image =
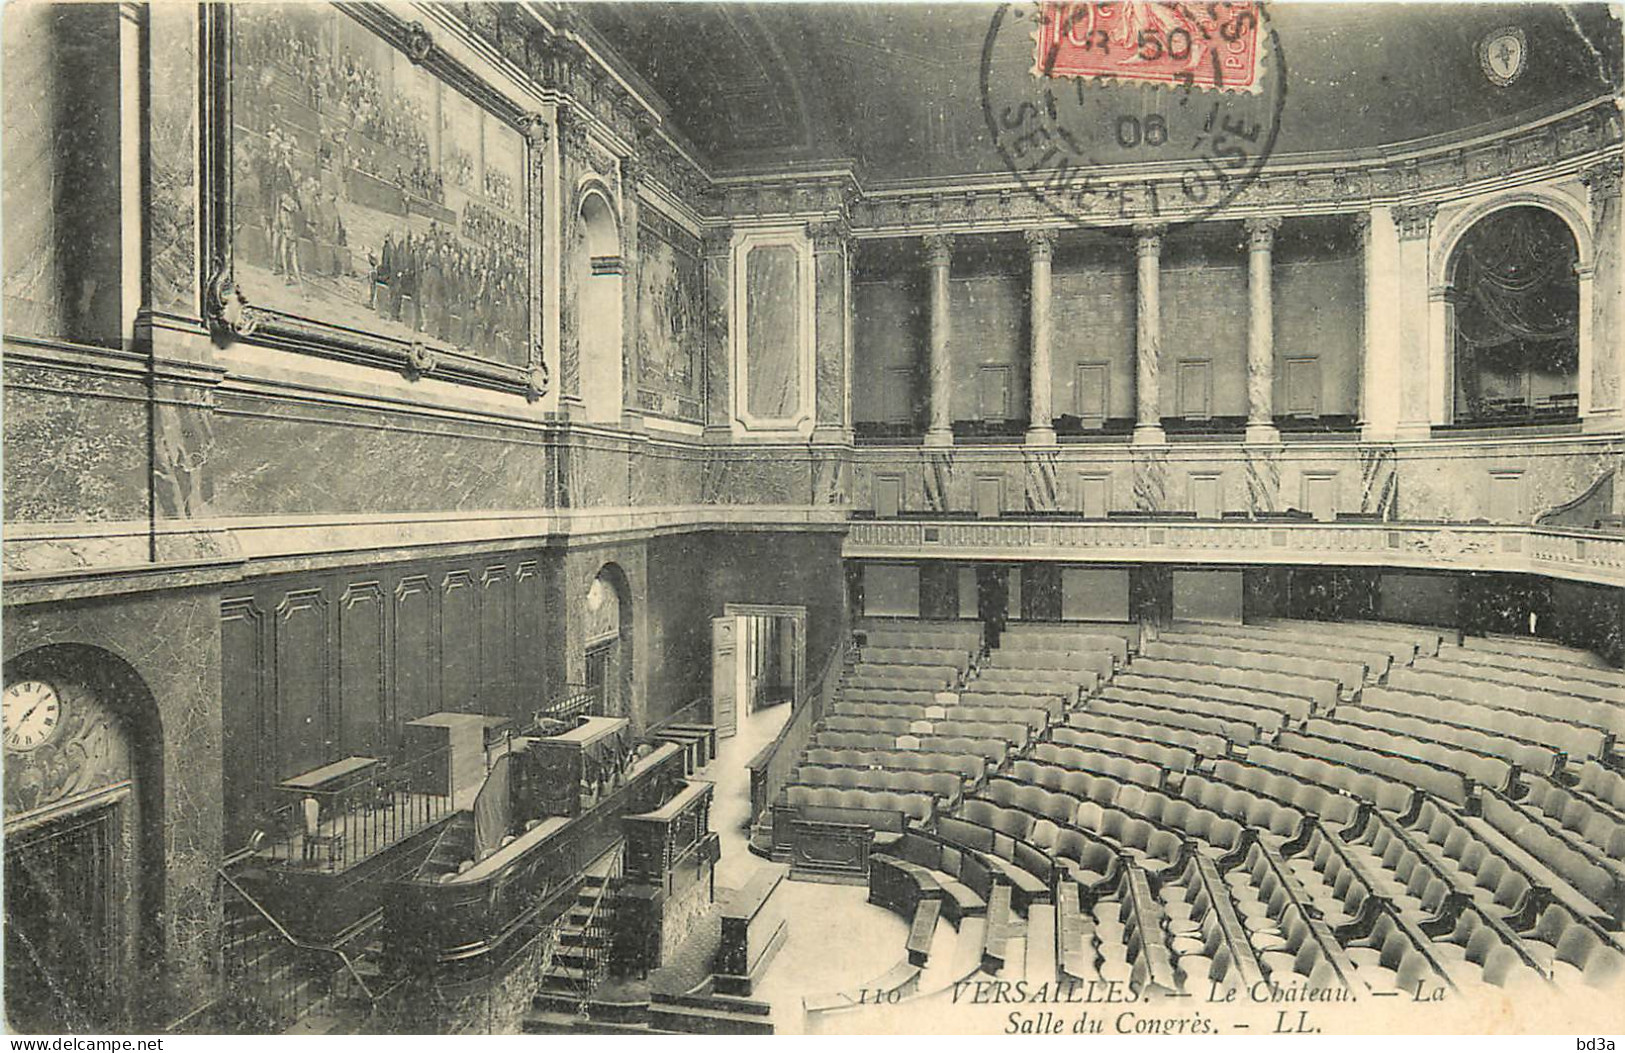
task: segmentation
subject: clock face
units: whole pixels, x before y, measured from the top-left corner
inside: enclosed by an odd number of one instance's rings
[[[55,689],[47,682],[36,680],[20,680],[6,687],[3,696],[3,736],[5,748],[13,752],[28,752],[48,742],[61,724],[61,701]]]

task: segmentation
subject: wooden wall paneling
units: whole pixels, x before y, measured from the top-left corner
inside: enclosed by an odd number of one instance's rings
[[[442,579],[440,599],[440,672],[442,709],[449,712],[472,713],[480,712],[479,590],[470,569],[459,568],[446,571]]]
[[[410,574],[400,578],[394,588],[392,651],[395,726],[392,730],[393,741],[399,742],[401,724],[440,711],[437,636],[435,621],[435,590],[426,574]]]
[[[272,775],[278,780],[302,773],[338,757],[331,719],[330,605],[322,587],[289,590],[277,605],[274,625],[277,770]]]
[[[338,601],[339,633],[339,736],[343,755],[388,758],[391,739],[389,710],[387,624],[384,586],[379,580],[352,582]]]
[[[547,642],[544,614],[545,608],[541,570],[537,560],[520,560],[516,565],[514,579],[514,619],[513,652],[514,685],[513,696],[515,711],[521,718],[539,707],[546,701],[546,675],[545,662]]]
[[[479,631],[480,663],[480,713],[517,715],[513,697],[513,673],[514,631],[512,577],[506,564],[486,566],[480,580],[480,627]]]
[[[270,740],[267,684],[268,621],[254,596],[230,597],[221,603],[221,640],[223,759],[222,786],[227,850],[232,850],[244,842],[252,830],[253,820],[266,796],[265,745]]]

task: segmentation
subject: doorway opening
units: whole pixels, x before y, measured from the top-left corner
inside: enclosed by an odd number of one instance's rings
[[[713,723],[720,738],[736,734],[740,721],[760,710],[796,701],[804,695],[806,680],[806,608],[797,606],[725,604],[723,617],[713,619]]]

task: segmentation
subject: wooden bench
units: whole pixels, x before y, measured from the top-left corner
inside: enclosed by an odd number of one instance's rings
[[[923,899],[915,909],[906,946],[909,964],[922,967],[926,965],[941,911],[941,901],[937,899]]]
[[[1005,884],[994,889],[987,906],[987,923],[984,937],[982,959],[983,969],[996,975],[1005,964],[1007,946],[1011,933],[1012,922],[1011,913],[1011,888]]]

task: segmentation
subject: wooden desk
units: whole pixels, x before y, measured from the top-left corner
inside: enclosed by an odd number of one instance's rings
[[[281,789],[299,793],[333,793],[348,788],[365,779],[381,762],[376,758],[355,756],[342,759],[285,780],[280,785]]]

